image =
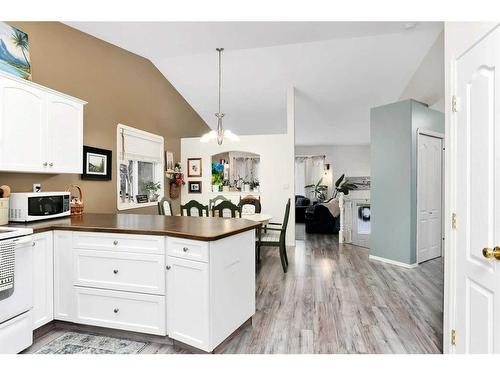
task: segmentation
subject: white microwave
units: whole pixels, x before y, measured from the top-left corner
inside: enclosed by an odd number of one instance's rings
[[[29,192],[27,193],[13,193],[10,195],[9,208],[9,220],[16,222],[26,222],[70,216],[70,202],[71,192],[43,192],[37,193]]]

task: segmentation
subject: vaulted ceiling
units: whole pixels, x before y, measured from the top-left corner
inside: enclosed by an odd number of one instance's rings
[[[411,23],[399,22],[149,22],[70,22],[68,25],[135,53],[150,59],[201,116],[210,127],[214,127],[217,108],[217,58],[216,47],[224,47],[223,64],[223,94],[222,109],[226,114],[224,125],[238,134],[264,134],[285,132],[286,127],[286,88],[292,84],[296,90],[296,143],[304,145],[323,144],[369,144],[369,109],[375,106],[397,101],[407,86],[409,81],[442,30],[442,23],[434,22]]]

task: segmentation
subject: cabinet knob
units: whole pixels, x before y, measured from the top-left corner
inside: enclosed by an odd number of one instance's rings
[[[36,244],[33,240],[32,245],[34,248]]]
[[[114,274],[118,274],[119,270],[118,269],[114,269],[113,272]]]
[[[118,245],[118,241],[116,240],[114,240],[113,243],[114,245]]]
[[[51,161],[51,163],[49,163],[49,166],[52,167],[54,165]]]
[[[169,266],[168,264],[166,267],[167,270],[170,270],[171,268],[170,264]]]
[[[45,162],[44,161],[43,166],[47,166],[48,164],[49,163]]]
[[[183,250],[184,252],[188,252],[186,251],[190,250],[186,247],[184,247]]]
[[[118,307],[117,309],[116,307],[113,311],[115,312],[113,313],[118,313],[119,311]]]

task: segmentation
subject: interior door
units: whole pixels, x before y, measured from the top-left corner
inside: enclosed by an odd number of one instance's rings
[[[493,249],[500,244],[500,130],[498,122],[499,110],[499,99],[495,94],[500,88],[496,71],[500,66],[499,61],[500,32],[498,28],[457,59],[457,96],[460,104],[456,118],[456,216],[456,349],[457,353],[500,353],[500,261],[493,257]]]
[[[417,260],[419,263],[442,256],[442,145],[442,139],[432,136],[424,134],[418,134],[417,186],[417,210],[418,214],[417,243]]]

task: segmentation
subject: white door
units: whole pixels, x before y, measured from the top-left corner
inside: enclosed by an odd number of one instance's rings
[[[51,173],[82,173],[83,165],[82,159],[83,131],[83,105],[62,97],[54,95],[48,95],[48,105],[47,109],[48,123],[47,137],[48,153],[48,168]]]
[[[209,290],[208,263],[194,261],[168,256],[167,259],[167,333],[169,337],[204,350],[209,350],[209,304],[208,300]]]
[[[460,104],[456,118],[456,216],[456,352],[461,353],[500,353],[500,261],[492,257],[487,259],[483,254],[483,249],[493,249],[500,244],[500,127],[498,121],[500,114],[500,98],[495,95],[500,88],[497,70],[500,69],[500,32],[498,28],[474,46],[457,60],[457,96]]]
[[[16,171],[47,172],[46,147],[45,141],[46,131],[46,109],[45,92],[18,82],[0,76],[0,171]]]
[[[418,263],[442,256],[442,148],[442,139],[424,134],[419,134],[417,142],[418,146],[417,175],[417,241],[417,259]]]
[[[46,232],[34,235],[33,268],[33,320],[33,330],[53,320],[53,249],[52,232]]]

